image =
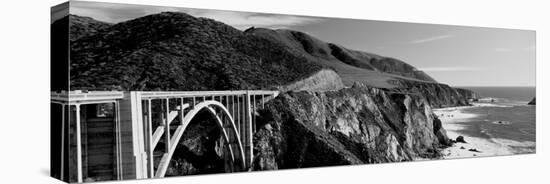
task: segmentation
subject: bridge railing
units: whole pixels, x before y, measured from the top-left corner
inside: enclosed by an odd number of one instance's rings
[[[60,92],[51,92],[51,102],[53,103],[70,105],[78,104],[101,103],[107,101],[119,100],[124,98],[124,92],[118,91],[92,91],[88,92],[76,91],[62,91]]]
[[[191,97],[214,96],[221,96],[244,95],[257,95],[276,96],[280,93],[277,91],[253,90],[239,90],[237,91],[141,91],[140,94],[143,99],[155,99],[168,98]]]

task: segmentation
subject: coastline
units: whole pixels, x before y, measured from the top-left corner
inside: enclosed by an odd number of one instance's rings
[[[486,138],[464,135],[458,132],[461,130],[467,129],[465,123],[468,123],[472,118],[479,117],[476,114],[464,113],[463,109],[491,106],[500,107],[509,107],[505,105],[481,103],[473,103],[473,106],[465,106],[433,109],[433,111],[437,117],[441,120],[449,138],[455,140],[459,136],[463,136],[466,143],[458,142],[454,143],[451,147],[446,148],[442,150],[443,159],[462,158],[509,155],[519,154],[509,146],[506,142],[514,141],[505,139]]]

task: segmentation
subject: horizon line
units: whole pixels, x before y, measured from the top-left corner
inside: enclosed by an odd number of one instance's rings
[[[532,87],[536,88],[536,85],[533,86],[529,85],[522,86],[518,85],[502,86],[492,86],[488,85],[490,86],[476,85],[451,85],[449,86],[456,87]]]

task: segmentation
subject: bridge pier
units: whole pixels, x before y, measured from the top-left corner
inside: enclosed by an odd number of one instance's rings
[[[147,154],[145,151],[145,141],[143,124],[141,98],[140,93],[136,92],[124,92],[124,98],[119,100],[120,110],[119,118],[120,124],[120,143],[118,143],[121,147],[121,168],[123,168],[122,173],[122,179],[130,178],[135,179],[140,179],[147,178]]]
[[[251,166],[253,161],[253,133],[254,133],[252,128],[253,126],[252,121],[252,117],[251,104],[250,95],[249,91],[246,91],[246,94],[244,98],[246,99],[244,105],[245,103],[245,111],[244,115],[246,116],[246,121],[247,125],[246,125],[244,130],[248,132],[244,133],[246,142],[245,145],[245,151],[247,152],[246,157],[247,161],[245,162],[247,163],[246,167],[250,169]]]
[[[147,118],[143,118],[147,121],[143,124],[146,126],[145,131],[145,140],[147,145],[145,151],[148,153],[147,158],[148,175],[146,176],[149,178],[153,178],[154,176],[154,159],[153,154],[154,150],[153,143],[153,135],[154,133],[152,129],[152,116],[151,99],[148,99],[144,105],[146,110],[145,117]]]

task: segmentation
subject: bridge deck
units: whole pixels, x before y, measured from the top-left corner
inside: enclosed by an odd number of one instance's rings
[[[230,91],[135,91],[141,94],[142,99],[152,99],[167,98],[186,97],[219,96],[224,96],[243,95],[247,94],[252,95],[272,95],[277,96],[280,91],[257,90],[238,90],[234,91],[232,90]],[[77,91],[72,91],[68,92],[65,91],[61,92],[51,92],[51,101],[54,103],[98,103],[102,101],[113,100],[118,100],[124,98],[124,92],[120,91],[91,91],[87,92]]]

